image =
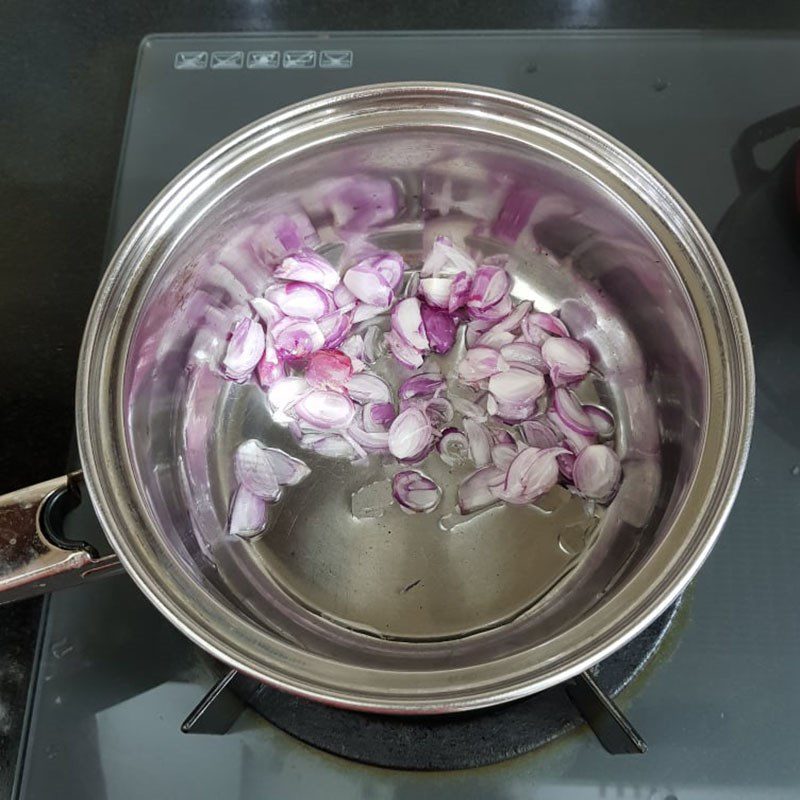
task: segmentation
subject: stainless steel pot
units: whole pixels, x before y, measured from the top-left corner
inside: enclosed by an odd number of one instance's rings
[[[449,712],[493,704],[535,692],[577,674],[624,644],[664,610],[692,578],[719,534],[741,479],[753,421],[753,360],[744,316],[726,267],[698,219],[670,186],[631,152],[591,126],[555,108],[507,93],[451,84],[392,84],[364,87],[320,97],[266,117],[215,146],[170,183],[135,224],[110,263],[89,317],[79,367],[76,426],[85,480],[95,510],[120,562],[154,604],[184,633],[213,656],[267,683],[320,700],[362,709],[405,712]],[[546,310],[558,306],[574,334],[589,344],[603,379],[595,388],[616,413],[625,478],[610,507],[589,514],[582,502],[559,494],[542,509],[495,509],[467,520],[387,511],[380,517],[353,518],[350,495],[384,475],[380,463],[359,467],[305,454],[313,475],[283,501],[267,535],[252,543],[225,536],[225,519],[231,488],[231,451],[241,439],[255,435],[291,451],[296,445],[269,417],[260,389],[221,382],[211,369],[238,307],[265,284],[264,253],[251,243],[266,218],[302,206],[321,232],[324,250],[335,259],[343,248],[318,200],[325,181],[357,174],[390,179],[403,200],[397,217],[369,233],[370,239],[418,258],[434,235],[445,230],[485,253],[510,250],[491,223],[511,190],[537,193],[531,223],[515,245],[515,294]],[[63,484],[58,480],[3,498],[4,587],[18,595],[109,569],[114,561],[62,549],[47,532],[40,502]],[[439,474],[451,503],[458,475]]]

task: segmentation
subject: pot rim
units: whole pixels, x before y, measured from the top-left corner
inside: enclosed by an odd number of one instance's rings
[[[92,503],[111,544],[129,574],[158,609],[187,636],[215,658],[266,683],[313,699],[360,710],[406,713],[444,713],[497,704],[540,691],[586,670],[637,635],[671,604],[695,574],[718,538],[742,478],[753,426],[755,382],[752,354],[745,316],[731,278],[709,234],[682,198],[659,174],[626,147],[583,120],[544,103],[507,92],[457,83],[411,83],[366,85],[317,97],[266,116],[221,141],[192,163],[163,190],[137,220],[113,256],[96,295],[86,327],[78,367],[76,420],[79,450]],[[171,226],[188,207],[226,179],[231,181],[251,158],[264,156],[301,133],[306,137],[358,118],[366,127],[373,114],[385,111],[412,113],[421,108],[447,111],[450,125],[460,116],[490,132],[509,134],[530,145],[544,137],[580,157],[613,185],[660,240],[685,253],[691,272],[681,276],[695,305],[707,303],[699,317],[711,383],[708,425],[691,485],[660,543],[627,583],[575,625],[544,643],[500,659],[455,670],[384,672],[310,654],[268,632],[234,612],[197,584],[164,542],[137,486],[125,441],[125,410],[122,406],[125,353],[140,300],[169,251]]]

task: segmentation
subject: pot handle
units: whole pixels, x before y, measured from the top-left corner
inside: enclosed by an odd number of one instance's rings
[[[738,186],[743,193],[759,187],[771,173],[762,168],[756,163],[755,150],[759,144],[766,142],[787,131],[800,128],[800,106],[795,106],[776,113],[745,128],[734,143],[731,153],[731,157]]]
[[[81,498],[80,491],[81,473],[77,472],[0,496],[0,605],[9,602],[80,584],[88,579],[114,574],[123,570],[115,554],[100,557],[96,550],[86,542],[66,541],[56,530],[60,530],[64,515],[77,506]]]

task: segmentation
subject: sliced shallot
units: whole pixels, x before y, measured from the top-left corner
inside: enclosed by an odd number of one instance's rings
[[[269,502],[276,502],[281,496],[281,487],[272,464],[272,460],[265,446],[255,439],[250,439],[239,445],[234,453],[234,471],[237,482],[249,492]]]
[[[481,336],[492,328],[494,323],[490,320],[472,320],[466,325],[465,343],[468,348],[476,346],[478,340]]]
[[[606,500],[615,492],[621,473],[621,468],[618,456],[610,447],[600,444],[596,444],[588,446],[579,453],[573,465],[573,481],[576,489],[584,496],[602,501]]]
[[[339,349],[351,359],[364,359],[364,341],[361,335],[357,334],[352,334],[343,341],[340,346]]]
[[[490,392],[500,406],[510,405],[531,404],[544,392],[545,386],[544,377],[536,372],[529,372],[519,368],[511,367],[506,371],[493,375],[489,380],[488,387]]]
[[[367,364],[371,364],[383,356],[386,350],[383,340],[383,332],[376,324],[367,328],[363,335],[364,348],[363,355],[363,359]]]
[[[508,344],[500,348],[501,355],[509,362],[517,362],[527,364],[543,372],[547,371],[548,367],[541,354],[541,350],[538,346],[522,341]]]
[[[569,447],[573,453],[578,454],[588,446],[596,443],[596,435],[585,435],[576,431],[564,422],[554,409],[550,409],[546,414],[546,418],[554,428],[560,431],[564,438],[564,444]]]
[[[411,368],[417,368],[421,366],[423,362],[423,353],[416,348],[409,345],[398,335],[393,330],[384,335],[384,340],[394,356],[396,360],[404,366]]]
[[[608,438],[612,436],[615,430],[615,421],[612,413],[603,407],[592,404],[583,404],[583,410],[590,419],[597,433],[603,438]]]
[[[507,297],[511,284],[510,274],[502,266],[493,266],[484,264],[475,272],[466,304],[471,313],[479,316],[488,309],[500,303]]]
[[[333,458],[346,458],[350,460],[355,460],[360,457],[351,443],[341,436],[337,434],[307,433],[302,436],[300,441],[300,445],[321,455]]]
[[[554,385],[560,386],[578,381],[584,378],[589,369],[590,361],[588,352],[582,344],[573,339],[562,337],[550,337],[542,344],[542,355],[549,368],[551,379]]]
[[[453,277],[450,289],[450,293],[447,310],[452,314],[465,305],[470,293],[472,282],[472,274],[465,271],[457,274]]]
[[[422,409],[432,426],[438,428],[451,422],[454,416],[454,410],[451,402],[443,397],[436,397],[422,402]]]
[[[224,252],[227,259],[253,259],[273,274],[263,297],[249,300],[261,321],[243,317],[235,325],[220,368],[225,378],[243,383],[254,373],[277,423],[285,425],[302,447],[330,457],[364,462],[370,453],[388,453],[401,462],[422,461],[436,442],[443,463],[455,468],[470,460],[478,467],[458,488],[460,513],[467,514],[501,501],[518,505],[530,504],[560,481],[587,498],[604,501],[612,497],[622,475],[619,459],[612,447],[596,443],[613,437],[616,420],[605,407],[581,403],[569,387],[585,378],[592,365],[587,347],[573,338],[557,314],[532,310],[532,302],[512,300],[508,255],[496,255],[476,261],[446,237],[437,237],[420,271],[410,270],[399,253],[378,250],[359,234],[397,214],[399,207],[394,184],[387,180],[359,176],[333,180],[312,213],[332,212],[334,227],[347,233],[344,263],[353,263],[353,251],[361,251],[355,264],[343,273],[311,248],[320,242],[306,217],[302,231],[289,215],[279,228],[249,229]],[[279,500],[283,486],[298,483],[310,473],[303,462],[253,439],[241,443],[233,458],[238,487],[230,502],[229,531],[245,537],[258,535],[266,526],[268,503]],[[418,470],[404,469],[392,478],[394,496],[405,511],[429,511],[441,502],[442,490]],[[435,356],[423,367],[427,354],[445,355],[454,347],[459,325],[465,323],[465,354],[456,367],[457,378],[473,388],[472,398],[451,396]],[[428,370],[401,381],[395,408],[392,386],[368,368],[388,351],[403,367]],[[464,430],[449,427],[457,411]],[[547,381],[551,393],[549,410],[543,397]],[[365,328],[353,328],[374,317],[380,318]]]
[[[465,464],[470,459],[468,439],[465,434],[456,428],[451,427],[444,430],[441,437],[437,443],[437,449],[442,460],[447,464],[451,466],[457,466]]]
[[[522,326],[523,334],[528,341],[534,344],[541,345],[550,337],[570,337],[569,331],[562,321],[558,318],[551,314],[533,311],[525,319]]]
[[[452,317],[446,312],[423,303],[420,310],[423,325],[430,348],[434,353],[445,354],[451,350],[455,342],[456,332],[456,324]]]
[[[231,501],[228,524],[229,533],[245,539],[252,538],[261,533],[266,526],[268,513],[266,501],[247,490],[244,486],[240,486],[235,492]]]
[[[463,273],[473,274],[475,270],[475,263],[472,258],[455,246],[450,238],[445,236],[437,236],[430,252],[423,264],[421,270],[421,277],[448,277]]]
[[[397,303],[392,310],[391,315],[392,329],[406,344],[419,350],[428,349],[429,344],[422,319],[420,301],[416,298],[406,298]]]
[[[397,414],[393,404],[389,402],[370,402],[364,405],[363,414],[363,426],[366,431],[388,431]]]
[[[387,307],[372,305],[365,303],[359,303],[353,311],[352,318],[353,325],[371,319],[383,314],[387,311]]]
[[[521,302],[505,317],[496,322],[490,330],[498,332],[512,332],[519,328],[522,320],[526,317],[532,305],[530,301]]]
[[[392,290],[396,290],[402,281],[406,266],[405,262],[400,254],[395,252],[381,252],[365,258],[358,262],[358,267],[369,269],[374,271],[381,275]]]
[[[574,394],[570,390],[563,387],[557,387],[553,393],[552,402],[553,408],[560,419],[572,430],[584,436],[592,436],[596,435],[596,429],[591,419]]]
[[[273,303],[263,297],[255,297],[250,299],[250,304],[265,324],[267,331],[271,331],[273,325],[282,319],[283,315],[279,308]]]
[[[500,353],[492,348],[484,347],[476,347],[468,351],[459,365],[458,372],[461,379],[469,383],[475,383],[493,376],[508,369],[508,365]]]
[[[557,460],[560,473],[569,482],[573,481],[573,474],[576,457],[571,451],[557,456]]]
[[[354,304],[357,299],[355,296],[343,283],[339,283],[333,290],[332,295],[336,306],[340,308]]]
[[[409,275],[403,290],[403,297],[412,297],[418,294],[420,279],[420,273],[415,271]]]
[[[267,393],[267,399],[274,417],[284,419],[286,415],[294,406],[310,389],[309,385],[305,378],[297,376],[289,376],[277,379],[270,387]]]
[[[311,355],[306,366],[305,376],[309,384],[316,388],[340,390],[348,381],[353,373],[351,359],[344,353],[338,350],[320,350]]]
[[[505,295],[500,301],[487,307],[470,307],[469,312],[471,317],[482,320],[490,324],[501,320],[508,316],[512,311],[513,305],[510,295]]]
[[[317,324],[324,337],[323,347],[328,348],[335,348],[339,346],[348,334],[353,323],[349,314],[342,308],[317,320]]]
[[[395,499],[404,510],[416,513],[432,511],[439,503],[441,499],[441,491],[435,482],[420,472],[413,470],[405,470],[395,474],[392,480],[392,492]]]
[[[371,452],[388,452],[388,431],[383,430],[373,431],[369,431],[356,425],[351,425],[347,432],[349,436],[361,447],[366,451]]]
[[[487,410],[489,414],[496,417],[509,424],[515,424],[531,418],[535,415],[537,406],[535,401],[523,402],[518,403],[510,402],[498,402],[494,395],[490,394],[487,399]]]
[[[558,480],[559,472],[557,456],[569,452],[563,448],[553,448],[541,449],[530,447],[521,451],[510,464],[503,485],[496,489],[496,496],[513,505],[528,504],[554,487]]]
[[[416,461],[427,453],[431,445],[433,436],[433,430],[428,419],[422,410],[415,407],[411,407],[400,413],[393,422],[389,431],[389,449],[392,455],[401,460]]]
[[[495,430],[492,435],[492,437],[494,444],[508,444],[516,447],[516,438],[507,430]]]
[[[305,357],[322,348],[326,340],[325,336],[317,323],[311,320],[296,320],[286,317],[272,327],[271,333],[276,349],[283,355],[298,358]]]
[[[275,271],[274,276],[280,279],[318,285],[329,291],[334,291],[340,283],[340,278],[336,269],[324,258],[312,250],[304,249],[286,257]]]
[[[265,346],[264,352],[256,367],[256,375],[258,382],[261,387],[266,389],[279,379],[285,376],[285,368],[283,360],[280,358],[274,346],[268,336]]]
[[[362,404],[367,403],[386,403],[391,401],[391,391],[388,385],[378,376],[368,373],[359,373],[352,376],[346,385],[347,392],[354,401]]]
[[[398,397],[402,400],[408,400],[415,397],[429,398],[437,394],[445,387],[445,381],[441,374],[432,372],[418,374],[406,379],[400,386],[398,390]]]
[[[424,278],[420,280],[419,293],[429,305],[441,309],[448,309],[449,305],[451,290],[453,282],[453,278]]]
[[[492,461],[496,466],[504,471],[508,469],[513,461],[516,457],[518,452],[516,446],[512,444],[495,444],[491,450],[491,457]]]
[[[305,394],[294,406],[294,413],[301,419],[318,430],[340,430],[348,427],[352,421],[355,414],[355,408],[352,401],[347,397],[337,392],[317,389]]]
[[[487,419],[487,413],[480,405],[468,399],[456,396],[452,396],[451,401],[455,410],[463,416],[468,418],[472,418],[482,422]]]
[[[466,418],[463,423],[465,432],[469,443],[469,448],[471,457],[476,467],[480,467],[485,466],[491,462],[491,452],[492,442],[488,432],[485,426],[473,419]]]
[[[295,282],[277,285],[268,290],[265,298],[279,308],[282,314],[286,316],[304,320],[316,320],[334,310],[335,304],[330,293],[315,284]]]
[[[491,505],[497,502],[496,489],[502,485],[506,472],[493,465],[480,468],[460,483],[458,490],[458,504],[461,514],[466,515]]]
[[[236,325],[229,341],[226,353],[221,365],[225,376],[234,381],[241,382],[248,378],[260,360],[264,352],[266,340],[264,330],[260,324],[247,317],[243,317]]]
[[[283,486],[292,486],[296,485],[306,478],[310,473],[309,467],[301,460],[291,456],[283,451],[275,448],[265,447],[265,449],[278,482]]]
[[[548,448],[558,446],[561,437],[555,432],[549,424],[541,420],[529,420],[521,423],[520,427],[523,438],[528,445],[539,448]]]
[[[382,274],[366,265],[357,265],[352,267],[344,274],[343,282],[347,289],[359,300],[363,303],[380,308],[385,309],[391,305],[394,299],[394,294],[391,286],[386,280]]]
[[[514,334],[508,331],[497,330],[495,325],[487,331],[479,336],[475,343],[475,346],[485,346],[500,350],[502,352],[505,346],[510,345],[514,342],[515,338]]]

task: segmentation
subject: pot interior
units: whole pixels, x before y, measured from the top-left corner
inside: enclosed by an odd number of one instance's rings
[[[708,377],[698,319],[671,254],[612,182],[572,161],[570,153],[551,140],[535,147],[506,136],[421,120],[416,124],[390,125],[301,144],[261,162],[251,160],[222,194],[203,198],[204,204],[164,252],[157,275],[139,303],[125,374],[127,441],[139,486],[173,554],[194,580],[235,613],[298,648],[343,662],[384,669],[447,669],[495,660],[534,647],[564,632],[614,595],[654,552],[692,479],[704,434],[708,397]],[[272,421],[263,390],[253,383],[240,385],[222,380],[215,370],[232,325],[247,308],[247,297],[263,292],[276,259],[262,244],[261,232],[279,213],[306,214],[322,239],[318,249],[339,265],[366,242],[402,253],[409,265],[418,266],[436,235],[445,234],[478,255],[511,252],[515,299],[530,299],[539,311],[558,309],[573,334],[590,347],[597,375],[582,386],[581,396],[611,409],[617,421],[615,437],[624,475],[617,497],[604,509],[557,487],[533,507],[498,506],[466,518],[458,514],[454,491],[471,469],[447,467],[434,451],[419,467],[443,487],[444,497],[436,512],[410,516],[385,500],[393,459],[372,456],[365,465],[302,451],[286,428]],[[226,535],[226,519],[234,482],[231,458],[238,443],[253,437],[305,460],[313,473],[272,508],[267,533],[253,542]],[[397,197],[398,212],[378,226],[342,233],[327,199],[333,187],[353,181]],[[510,235],[497,221],[517,202],[534,206]],[[405,376],[389,357],[375,367],[396,385]],[[447,375],[463,353],[463,341],[447,357],[435,358]]]
[[[546,688],[591,666],[634,636],[671,603],[695,573],[717,538],[741,480],[753,419],[753,368],[746,323],[729,275],[709,236],[676,193],[645,164],[602,133],[552,107],[509,94],[453,84],[385,84],[323,96],[266,117],[217,145],[172,181],[135,224],[110,262],[89,317],[78,370],[77,433],[86,483],[99,519],[121,562],[154,604],[185,634],[215,657],[261,680],[319,700],[375,711],[442,713],[499,703]],[[478,255],[510,251],[517,298],[528,297],[542,310],[558,309],[574,335],[590,347],[598,377],[581,390],[611,408],[617,418],[616,445],[623,462],[623,484],[610,507],[598,510],[558,491],[525,509],[496,509],[466,521],[450,516],[458,473],[446,474],[435,461],[422,464],[447,489],[438,513],[409,518],[388,507],[381,516],[370,516],[375,497],[357,493],[387,478],[384,464],[344,464],[298,452],[284,430],[272,424],[259,389],[226,383],[217,376],[219,360],[234,323],[267,282],[278,237],[268,227],[283,212],[307,218],[325,253],[344,263],[364,242],[399,249],[416,265],[437,233],[446,233]],[[272,509],[271,529],[255,543],[225,536],[234,447],[251,435],[303,457],[313,474]]]

